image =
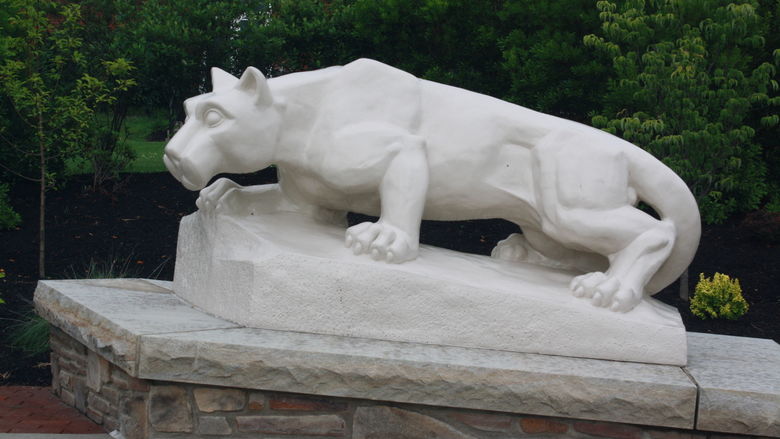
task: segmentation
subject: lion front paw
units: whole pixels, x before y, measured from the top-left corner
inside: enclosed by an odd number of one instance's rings
[[[358,224],[347,229],[345,243],[347,247],[351,248],[354,254],[370,254],[374,260],[385,260],[392,263],[399,263],[415,259],[417,255],[419,244],[407,233],[399,228],[380,221],[376,223],[366,222]]]
[[[215,212],[221,212],[228,209],[228,198],[231,193],[243,188],[244,187],[226,178],[220,178],[212,184],[201,190],[198,198],[195,203],[198,209],[208,213]]]
[[[570,289],[576,297],[590,298],[593,305],[601,307],[607,307],[614,311],[622,312],[626,312],[631,310],[642,301],[642,294],[634,287],[622,284],[618,278],[601,272],[592,272],[574,278],[570,284]]]

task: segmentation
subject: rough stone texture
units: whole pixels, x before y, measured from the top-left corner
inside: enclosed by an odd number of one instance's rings
[[[76,406],[75,402],[75,398],[74,394],[70,391],[66,389],[60,389],[59,398],[66,404],[74,407]]]
[[[359,407],[355,413],[353,423],[353,439],[393,438],[398,439],[417,439],[421,438],[442,439],[475,439],[475,437],[461,432],[441,421],[431,417],[410,411],[388,406],[375,406],[373,407]]]
[[[671,430],[650,430],[646,432],[649,439],[706,439],[708,434],[681,431]]]
[[[111,413],[114,409],[109,402],[105,398],[101,397],[99,393],[90,392],[87,398],[87,403],[90,408],[96,411],[102,415],[106,413]]]
[[[378,263],[364,256],[355,256],[343,243],[345,230],[290,213],[260,214],[239,222],[234,217],[205,218],[197,213],[181,220],[173,289],[178,296],[212,314],[251,327],[355,337],[590,358],[682,365],[686,362],[686,333],[677,309],[648,298],[627,314],[614,312],[573,296],[569,288],[572,277],[581,274],[524,263],[514,263],[422,245],[418,259],[401,264]],[[346,302],[350,306],[332,306]]]
[[[533,434],[545,433],[556,434],[561,434],[565,433],[569,430],[569,426],[565,423],[559,422],[544,418],[539,418],[532,417],[528,418],[522,418],[520,421],[520,426],[523,432]]]
[[[574,430],[595,436],[619,439],[642,439],[642,431],[639,427],[601,422],[575,422],[573,425]]]
[[[237,389],[200,388],[193,391],[193,393],[197,406],[200,411],[209,413],[219,411],[238,411],[244,408],[246,401],[246,397],[245,393]]]
[[[346,422],[341,416],[335,415],[304,415],[300,416],[240,416],[236,418],[238,426],[238,430],[242,432],[253,432],[270,434],[293,435],[342,436],[346,430]]]
[[[120,428],[119,420],[113,417],[107,415],[103,417],[103,425],[106,431],[111,432],[117,430],[121,429]]]
[[[120,400],[119,419],[120,431],[126,439],[146,439],[149,433],[148,410],[148,399],[146,395],[139,395],[125,394]]]
[[[193,432],[193,419],[191,411],[191,407],[186,390],[180,386],[168,385],[164,386],[152,386],[150,390],[149,400],[150,406],[150,419],[151,425],[156,431],[163,432]]]
[[[96,354],[95,352],[90,350],[87,356],[87,377],[86,382],[88,387],[95,392],[99,392],[103,384],[107,383],[110,379],[110,370],[108,361]]]
[[[270,400],[269,406],[272,410],[281,411],[344,411],[347,407],[346,403],[335,402],[331,399],[323,398],[284,395],[274,395]]]
[[[86,407],[85,413],[87,417],[93,421],[98,424],[102,424],[103,422],[103,414],[95,410],[90,407]]]
[[[467,425],[478,430],[493,432],[506,432],[512,427],[512,418],[507,416],[487,414],[465,413],[455,413],[450,416],[450,418]]]
[[[242,328],[234,329],[144,336],[141,344],[139,374],[146,379],[169,381],[195,381],[211,385],[369,399],[551,416],[560,416],[683,428],[692,428],[695,408],[696,388],[679,367],[617,362],[403,343],[301,333]]]
[[[198,429],[198,433],[205,435],[231,435],[232,430],[225,417],[217,416],[202,416],[199,418]]]
[[[149,386],[148,382],[129,376],[122,370],[112,366],[111,373],[111,380],[121,387],[121,388],[133,391],[146,392],[149,390]]]
[[[237,419],[263,418],[270,428],[336,426],[327,433],[353,437],[356,413],[362,410],[363,419],[422,417],[432,425],[443,424],[459,435],[478,437],[613,437],[633,437],[638,430],[642,439],[724,439],[741,437],[734,434],[706,433],[700,430],[721,428],[725,431],[752,421],[766,433],[751,433],[777,437],[771,415],[780,405],[771,398],[776,389],[777,345],[770,341],[690,333],[690,345],[694,347],[689,374],[700,384],[702,394],[729,395],[737,401],[712,424],[712,400],[701,400],[699,430],[690,431],[696,388],[679,367],[647,365],[524,354],[240,328],[184,331],[162,334],[145,334],[137,337],[140,378],[129,375],[111,360],[101,364],[102,352],[116,352],[112,346],[86,346],[55,326],[51,334],[53,390],[66,403],[78,408],[110,429],[118,428],[126,439],[189,437],[200,439],[222,434],[224,423],[206,417],[224,418],[229,427],[237,425]],[[161,388],[172,388],[184,409],[195,432],[155,432],[150,415],[159,423],[167,409],[160,410],[160,398],[153,408],[149,398]],[[149,284],[140,299],[105,281],[89,288],[103,288],[117,309],[140,314],[139,301],[172,296],[157,284]],[[195,395],[214,392],[234,395],[246,404],[237,411],[221,411],[218,415],[198,412]],[[89,315],[89,302],[71,306],[75,316]],[[66,315],[70,328],[84,322]],[[82,328],[79,333],[99,333],[100,328]],[[303,439],[294,433],[273,433],[278,436]],[[685,429],[665,429],[670,420]],[[137,315],[133,325],[144,326],[143,316]],[[214,435],[198,432],[201,428],[214,428]],[[408,403],[401,408],[389,408],[399,402]],[[89,371],[89,363],[100,366]],[[254,433],[232,433],[249,437]],[[375,434],[363,428],[362,434]]]
[[[250,392],[247,405],[248,410],[253,411],[261,411],[265,406],[265,395],[260,392]]]
[[[110,363],[93,351],[89,350],[56,327],[51,330],[50,344],[52,351],[52,389],[66,404],[71,405],[85,413],[89,418],[105,427],[108,432],[119,428],[126,439],[141,439],[147,437],[146,421],[146,393],[134,393],[139,390],[148,391],[149,385],[129,376],[124,371]]]
[[[139,335],[169,332],[232,327],[237,325],[210,316],[187,305],[172,294],[166,293],[159,286],[140,279],[106,279],[102,280],[77,280],[39,281],[34,298],[37,312],[66,333],[82,344],[131,374],[136,376],[138,339]]]
[[[780,345],[770,340],[707,334],[690,333],[689,338],[691,347],[689,364],[687,369],[700,388],[699,411],[697,428],[703,430],[780,437]]]

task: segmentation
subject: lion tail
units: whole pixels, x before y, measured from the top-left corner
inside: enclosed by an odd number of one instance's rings
[[[646,285],[645,292],[652,295],[674,282],[687,268],[692,261],[699,244],[701,233],[701,223],[699,210],[695,198],[684,181],[677,174],[646,151],[635,147],[629,155],[630,184],[636,190],[638,198],[654,208],[662,220],[670,222],[674,225],[676,237],[670,255]]]

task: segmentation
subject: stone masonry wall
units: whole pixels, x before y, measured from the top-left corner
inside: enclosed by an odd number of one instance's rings
[[[121,430],[127,439],[148,437],[148,424],[147,417],[150,386],[148,382],[131,377],[126,373],[57,328],[52,326],[50,341],[51,350],[52,390],[62,401],[84,413],[95,422],[105,427],[106,431]]]
[[[177,383],[140,380],[132,377],[56,328],[51,334],[53,390],[65,403],[75,407],[109,431],[119,430],[126,439],[167,438],[303,438],[400,439],[432,438],[453,439],[482,438],[586,438],[641,439],[718,439],[751,437],[646,427],[634,425],[475,411],[344,398],[324,397]]]

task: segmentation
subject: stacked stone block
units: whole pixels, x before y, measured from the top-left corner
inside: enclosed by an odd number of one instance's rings
[[[50,340],[51,350],[52,386],[53,392],[67,404],[72,406],[84,413],[95,422],[101,425],[108,431],[118,430],[125,432],[128,439],[132,437],[143,438],[147,437],[147,401],[150,388],[149,383],[130,376],[124,371],[109,362],[60,330],[52,327]]]
[[[354,399],[316,396],[136,379],[55,327],[51,334],[53,391],[65,402],[81,411],[108,431],[119,430],[126,439],[167,438],[301,438],[346,438],[357,439],[380,438],[443,438],[460,439],[483,438],[603,438],[626,439],[685,439],[746,438],[751,436],[733,436],[686,430],[662,429],[634,425],[519,415]]]

